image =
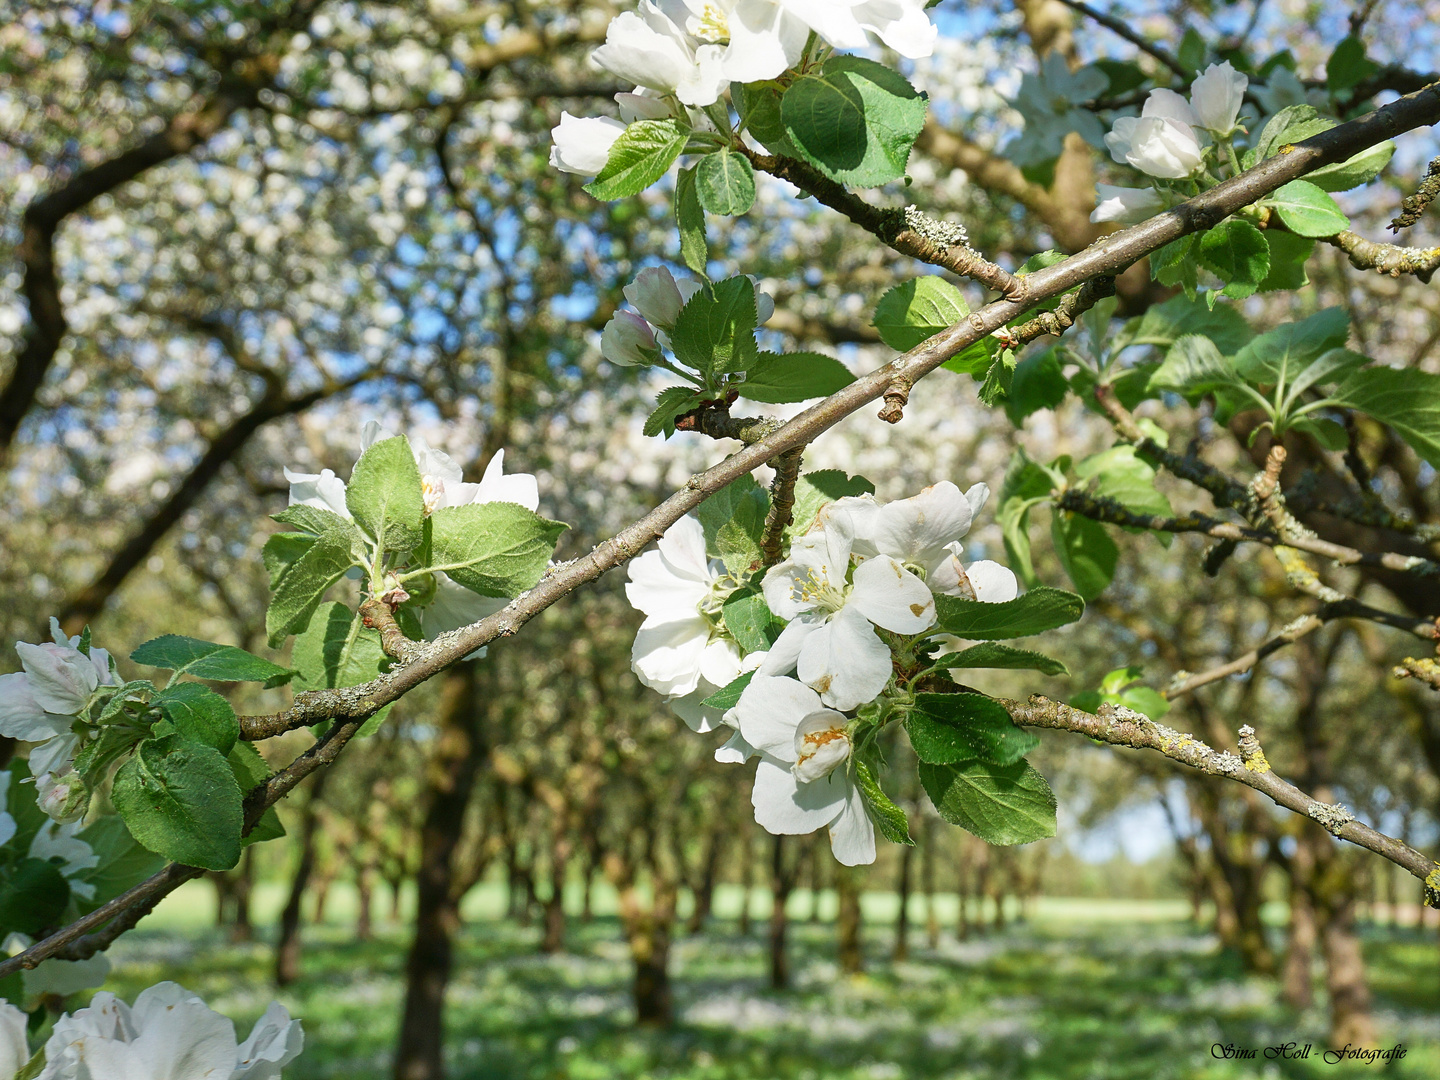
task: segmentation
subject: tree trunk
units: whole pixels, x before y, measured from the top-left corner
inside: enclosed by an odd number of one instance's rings
[[[1292,876],[1290,892],[1290,915],[1286,951],[1281,976],[1281,991],[1283,1000],[1294,1009],[1301,1010],[1308,1008],[1313,1002],[1312,967],[1317,936],[1315,910],[1307,888],[1303,882]]]
[[[860,871],[856,868],[837,865],[835,869],[835,880],[839,903],[837,919],[837,957],[840,969],[844,974],[856,974],[862,972],[864,966],[860,880]]]
[[[1329,1040],[1332,1047],[1339,1049],[1349,1045],[1371,1047],[1375,1045],[1376,1035],[1371,1014],[1371,1001],[1359,942],[1354,931],[1354,899],[1346,895],[1337,906],[1333,906],[1325,913],[1321,937],[1326,963],[1326,981],[1331,1007]]]
[[[707,838],[707,843],[699,880],[693,891],[694,907],[687,925],[687,934],[697,934],[702,930],[709,919],[712,911],[714,890],[720,857],[722,852],[722,833],[717,829],[712,829]]]
[[[790,985],[790,972],[787,947],[788,925],[787,906],[794,882],[795,873],[787,871],[784,854],[785,838],[777,834],[773,839],[771,875],[772,889],[772,908],[769,931],[770,973],[770,985],[773,990],[787,990]]]
[[[475,664],[463,663],[451,668],[445,677],[439,706],[440,727],[426,772],[426,803],[420,839],[420,863],[417,874],[417,907],[412,944],[407,959],[405,1000],[393,1070],[394,1080],[440,1080],[443,1076],[444,997],[453,964],[453,935],[459,926],[458,899],[454,893],[454,854],[460,840],[466,811],[479,769],[488,754],[478,713]]]
[[[282,911],[275,955],[274,980],[278,987],[290,986],[299,976],[301,944],[300,931],[303,899],[314,869],[316,837],[319,818],[318,813],[326,781],[332,770],[326,769],[318,772],[313,780],[300,825],[300,855],[286,905]]]
[[[673,882],[652,879],[653,901],[647,911],[633,882],[624,886],[621,896],[621,912],[628,936],[634,967],[633,991],[637,1025],[667,1027],[673,1023],[673,999],[668,969],[668,961],[675,910],[676,889]]]
[[[899,905],[897,914],[895,939],[892,954],[892,961],[900,962],[908,959],[909,906],[911,887],[913,846],[902,846],[900,854],[900,863],[897,887]]]
[[[553,954],[564,951],[566,926],[564,906],[564,895],[565,881],[569,858],[569,840],[563,836],[552,846],[550,875],[550,894],[544,906],[544,931],[540,948],[540,953]]]
[[[746,827],[742,829],[743,841],[741,855],[741,905],[738,922],[738,931],[741,936],[748,938],[751,932],[751,899],[754,871],[753,828]]]
[[[370,941],[373,937],[373,882],[374,874],[373,867],[367,864],[361,867],[357,875],[357,898],[358,908],[355,934],[358,941]]]
[[[234,901],[233,916],[230,926],[230,941],[238,943],[251,941],[254,937],[254,929],[251,917],[251,900],[254,878],[254,861],[251,849],[246,849],[233,882],[233,897]]]

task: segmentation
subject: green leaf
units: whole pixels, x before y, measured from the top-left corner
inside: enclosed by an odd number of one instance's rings
[[[722,607],[722,620],[726,629],[745,653],[768,650],[785,625],[770,612],[762,593],[751,590],[741,590],[731,595]]]
[[[14,931],[35,937],[60,925],[71,895],[70,885],[56,864],[36,858],[26,857],[0,869],[0,929],[8,933]]]
[[[735,706],[744,690],[754,676],[754,671],[743,673],[724,687],[712,694],[701,702],[703,706],[727,711]]]
[[[1329,396],[1336,405],[1356,409],[1392,427],[1430,466],[1440,469],[1440,376],[1413,369],[1397,369],[1374,365],[1354,372]]]
[[[1305,267],[1315,247],[1315,240],[1275,229],[1267,229],[1264,234],[1270,253],[1270,270],[1264,281],[1259,284],[1258,291],[1263,292],[1300,289],[1310,283]],[[1216,311],[1235,311],[1230,307],[1220,307]],[[1239,346],[1223,351],[1234,352]]]
[[[1345,427],[1336,421],[1323,417],[1307,416],[1288,424],[1288,430],[1304,432],[1317,440],[1324,449],[1338,452],[1347,448],[1349,440]]]
[[[602,171],[583,189],[595,198],[610,201],[638,194],[661,178],[680,155],[688,141],[689,131],[673,119],[635,121],[629,125],[612,146]]]
[[[916,695],[914,707],[903,721],[912,745],[921,762],[933,764],[954,764],[977,760],[996,765],[1011,765],[1039,746],[1039,737],[1016,726],[1004,706],[994,699],[978,693],[935,694],[923,693]]]
[[[1005,767],[978,761],[954,765],[921,763],[918,770],[921,782],[942,818],[964,828],[991,844],[1006,845],[1025,843],[1054,836],[1056,832],[1056,799],[1044,777],[1024,760]]]
[[[697,274],[704,276],[708,263],[708,248],[706,236],[706,221],[696,188],[696,167],[681,169],[677,175],[675,199],[675,211],[681,258],[687,267]]]
[[[1103,525],[1091,519],[1056,508],[1051,520],[1052,541],[1058,557],[1080,596],[1087,602],[1101,594],[1113,578],[1118,562],[1118,549]]]
[[[5,852],[10,860],[24,856],[37,833],[50,819],[38,806],[33,782],[29,782],[32,775],[26,761],[14,760],[7,766],[11,777],[6,796],[4,809],[16,823],[16,831],[0,849]]]
[[[723,148],[702,158],[696,167],[695,182],[699,203],[708,211],[727,216],[739,216],[749,211],[756,198],[756,183],[751,165],[743,155],[727,148]]]
[[[134,838],[149,850],[181,864],[212,870],[230,870],[239,861],[242,820],[241,793],[227,760],[214,747],[186,740],[177,734],[142,742],[135,755],[116,772],[111,798]]]
[[[228,754],[239,736],[239,725],[235,712],[225,698],[200,684],[187,682],[173,685],[155,695],[151,702],[159,708],[164,719],[183,738],[215,747],[222,754]]]
[[[359,685],[372,680],[388,669],[390,660],[383,651],[379,631],[364,626],[363,619],[344,604],[331,601],[319,606],[304,631],[296,637],[291,657],[299,670],[295,686],[300,690],[315,690]]]
[[[979,400],[987,407],[993,407],[1006,399],[1010,391],[1017,360],[1012,349],[1002,348],[990,364],[978,393]]]
[[[1180,295],[1147,309],[1144,315],[1129,321],[1116,339],[1114,346],[1116,350],[1131,345],[1151,345],[1169,349],[1181,336],[1196,334],[1210,338],[1224,355],[1231,355],[1245,345],[1254,335],[1247,321],[1234,307],[1224,306],[1213,309],[1201,302]]]
[[[1148,386],[1152,389],[1171,390],[1190,398],[1218,390],[1242,388],[1245,384],[1231,360],[1224,356],[1209,338],[1191,334],[1179,338],[1168,352],[1164,361],[1151,375]]]
[[[383,652],[379,631],[364,626],[363,618],[340,602],[327,602],[317,608],[304,631],[296,635],[291,658],[299,670],[295,688],[302,690],[315,690],[359,685],[371,681],[390,669],[390,658]],[[357,737],[366,737],[380,728],[392,706],[386,705],[367,720],[357,733]]]
[[[853,382],[855,378],[840,360],[814,352],[779,353],[761,352],[756,362],[746,372],[745,381],[733,387],[740,396],[749,400],[771,403],[790,403],[828,396]]]
[[[938,620],[936,630],[970,640],[1003,640],[1030,636],[1077,621],[1084,612],[1084,603],[1077,594],[1041,585],[1013,600],[1001,603],[987,603],[940,595],[935,597]]]
[[[1235,217],[1224,221],[1201,236],[1197,251],[1199,263],[1225,281],[1224,294],[1240,300],[1254,293],[1269,274],[1269,248],[1262,233],[1250,222]]]
[[[272,516],[273,520],[292,525],[303,532],[318,536],[334,528],[345,528],[349,520],[332,510],[301,504],[295,504]]]
[[[246,681],[263,682],[266,689],[285,684],[295,675],[295,671],[259,657],[235,646],[218,644],[178,635],[165,635],[146,642],[131,653],[130,659],[136,663],[175,671],[177,675],[187,674],[200,679],[235,682]]]
[[[885,344],[898,352],[906,352],[956,323],[963,321],[971,313],[959,289],[939,276],[925,275],[902,283],[889,289],[877,304],[873,323]]]
[[[746,126],[747,132],[762,144],[770,153],[799,158],[803,156],[790,140],[785,128],[781,112],[782,91],[773,83],[756,83],[747,85],[731,83],[732,98]]]
[[[262,559],[269,576],[269,587],[273,591],[277,588],[280,581],[291,568],[315,543],[316,537],[308,533],[294,532],[282,532],[271,535],[262,547]]]
[[[1322,354],[1345,345],[1349,332],[1349,315],[1342,307],[1325,308],[1301,321],[1283,324],[1255,337],[1234,356],[1231,366],[1238,375],[1256,384],[1291,383],[1302,369]]]
[[[240,742],[229,753],[227,761],[242,795],[248,795],[250,791],[270,777],[271,771],[256,747],[252,743]],[[242,840],[242,847],[255,843],[282,837],[287,834],[273,806],[266,809],[249,833]]]
[[[1333,96],[1350,90],[1380,70],[1379,65],[1366,57],[1364,42],[1352,34],[1342,39],[1336,46],[1327,62],[1326,75],[1328,92]]]
[[[914,842],[909,833],[908,819],[903,810],[886,795],[869,766],[857,757],[853,762],[856,782],[866,806],[869,816],[884,837],[892,842],[914,847]]]
[[[1013,374],[1009,394],[1005,404],[1007,416],[1016,427],[1020,427],[1026,417],[1043,408],[1053,408],[1064,400],[1069,388],[1064,377],[1056,349],[1050,348],[1032,354],[1018,363]]]
[[[1069,673],[1065,663],[1040,653],[1019,649],[994,642],[982,642],[969,648],[937,658],[948,669],[982,668],[1018,670],[1035,670],[1050,676],[1065,675]]]
[[[358,531],[351,525],[348,530],[333,530],[318,537],[307,552],[291,566],[276,586],[265,618],[269,644],[274,648],[290,634],[303,627],[327,590],[342,578],[351,567],[357,564],[353,551],[354,542],[359,539]]]
[[[104,814],[93,821],[78,833],[78,838],[87,843],[98,860],[96,865],[79,872],[77,878],[94,886],[94,896],[88,899],[78,896],[74,898],[83,915],[136,885],[162,868],[165,860],[142,847],[133,837],[117,814]]]
[[[420,474],[408,440],[403,436],[395,436],[372,444],[359,458],[346,490],[346,504],[355,520],[371,538],[382,543],[385,551],[407,552],[421,542],[425,514],[424,495]]]
[[[1312,105],[1293,105],[1281,110],[1268,121],[1252,148],[1246,152],[1242,160],[1242,167],[1247,170],[1260,161],[1275,155],[1286,145],[1296,144],[1336,126],[1336,120],[1321,116]]]
[[[561,522],[550,521],[515,503],[491,502],[439,508],[431,515],[433,563],[430,569],[444,572],[458,583],[476,593],[487,596],[513,598],[533,586],[543,574],[560,535],[568,527]]]
[[[841,470],[819,470],[802,475],[796,483],[791,523],[784,532],[788,540],[810,531],[820,510],[829,503],[842,498],[874,494],[874,485],[862,476],[851,477]]]
[[[643,436],[650,437],[664,433],[667,438],[675,431],[675,420],[695,408],[707,398],[690,385],[668,387],[661,391],[657,397],[657,407],[646,420],[643,429]]]
[[[1349,228],[1350,222],[1333,198],[1314,184],[1303,180],[1294,180],[1282,186],[1261,203],[1272,207],[1289,230],[1297,235],[1314,238],[1327,237]]]
[[[1181,40],[1176,56],[1181,65],[1187,69],[1192,75],[1199,72],[1205,61],[1207,54],[1207,47],[1204,38],[1192,27],[1187,28]]]
[[[874,187],[902,177],[912,147],[923,126],[926,112],[926,96],[917,92],[902,75],[873,61],[843,54],[827,60],[818,71],[798,77],[786,91],[781,103],[781,116],[791,141],[803,156],[833,180],[856,187]]]
[[[754,365],[759,356],[754,337],[757,316],[753,284],[745,276],[737,276],[701,288],[682,306],[671,340],[674,353],[681,363],[705,376],[745,370]]]
[[[1298,401],[1301,395],[1313,386],[1331,385],[1344,379],[1352,372],[1370,363],[1371,358],[1344,348],[1334,348],[1324,353],[1294,376],[1286,396],[1287,404]]]
[[[1156,488],[1156,470],[1138,456],[1133,445],[1118,445],[1107,450],[1084,458],[1075,465],[1076,476],[1088,492],[1098,497],[1112,499],[1136,513],[1155,516],[1168,516],[1173,512],[1168,498]]]
[[[693,511],[703,530],[707,551],[713,554],[717,551],[719,531],[740,512],[743,505],[749,503],[755,504],[745,510],[747,520],[752,519],[757,509],[762,522],[769,505],[768,496],[750,474],[745,474],[710,496]]]
[[[741,577],[760,565],[763,558],[761,543],[768,504],[768,497],[757,498],[752,497],[737,501],[732,516],[719,527],[715,535],[715,548],[729,573],[736,577]]]
[[[1135,62],[1114,60],[1101,58],[1094,61],[1093,65],[1105,74],[1110,83],[1105,92],[1105,97],[1116,97],[1137,89],[1148,80],[1148,76]]]
[[[1068,703],[1071,707],[1094,713],[1103,702],[1131,709],[1157,721],[1169,711],[1170,705],[1160,693],[1138,682],[1144,670],[1136,665],[1110,671],[1102,680],[1098,690],[1083,692],[1072,697]]]
[[[1369,182],[1379,175],[1389,163],[1395,153],[1396,147],[1394,141],[1388,140],[1362,151],[1345,161],[1323,167],[1307,175],[1304,179],[1327,192],[1345,191]]]
[[[1193,299],[1198,281],[1195,251],[1200,239],[1194,234],[1189,234],[1165,245],[1150,256],[1152,278],[1167,286],[1183,288],[1186,297]]]
[[[1033,507],[1049,500],[1056,482],[1047,471],[1031,460],[1022,448],[1017,448],[1010,460],[1001,490],[997,517],[1010,564],[1025,585],[1031,588],[1036,582],[1029,533],[1029,513]]]

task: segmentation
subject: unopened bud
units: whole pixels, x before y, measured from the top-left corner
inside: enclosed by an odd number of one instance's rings
[[[37,803],[41,810],[56,822],[67,823],[77,820],[83,816],[89,804],[90,792],[79,774],[67,768],[62,774],[45,773],[36,778],[37,792]]]
[[[667,330],[673,328],[683,304],[681,293],[670,271],[662,267],[652,267],[641,271],[632,283],[624,288],[624,296],[649,323]]]
[[[606,360],[619,366],[650,365],[658,356],[658,349],[652,329],[645,319],[626,311],[618,311],[609,321],[602,332],[601,351]]]

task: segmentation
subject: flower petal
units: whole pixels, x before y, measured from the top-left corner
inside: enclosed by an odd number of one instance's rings
[[[988,560],[979,560],[966,568],[966,574],[975,592],[977,600],[989,603],[1000,603],[1015,599],[1018,595],[1018,583],[1015,575],[1010,569],[996,562]]]
[[[709,639],[710,627],[707,621],[698,614],[688,619],[651,624],[648,618],[637,633],[632,650],[632,668],[644,684],[666,695],[686,695],[695,690],[699,682],[701,657]]]
[[[929,627],[936,617],[933,597],[927,585],[892,557],[880,555],[861,564],[854,572],[854,585],[845,609],[854,607],[873,623],[896,633],[915,634]]]
[[[779,761],[790,763],[796,760],[795,736],[798,726],[810,714],[822,711],[821,699],[815,691],[795,679],[766,676],[757,674],[745,688],[736,706],[736,711],[741,733],[749,744]]]
[[[970,529],[972,514],[970,503],[952,482],[942,481],[907,499],[893,501],[879,508],[870,522],[870,539],[880,553],[929,569],[943,558],[946,546],[962,537]]]
[[[892,670],[890,649],[876,635],[870,621],[853,606],[848,606],[835,617],[818,628],[806,638],[797,662],[797,673],[801,681],[818,691],[824,704],[843,712],[873,700],[887,686]]]
[[[687,618],[697,614],[699,604],[708,596],[709,580],[697,580],[691,576],[678,576],[675,568],[660,551],[650,551],[631,561],[628,572],[630,580],[625,587],[626,595],[631,605],[651,617],[667,620]]]
[[[774,835],[803,835],[830,824],[837,816],[845,803],[847,782],[843,775],[838,777],[834,774],[808,784],[800,784],[787,765],[763,756],[757,767],[752,793],[756,822]]]
[[[27,675],[30,694],[36,703],[47,712],[68,715],[78,714],[85,706],[90,695],[98,685],[98,673],[89,658],[75,650],[48,643],[37,645],[19,642],[15,647]]]
[[[27,676],[23,673],[0,675],[0,735],[19,740],[34,742],[49,739],[68,730],[73,720],[72,716],[49,713],[42,709],[31,692]]]
[[[538,481],[534,475],[526,473],[503,474],[504,448],[496,452],[489,462],[478,486],[479,490],[470,502],[509,502],[517,504],[534,513],[538,507]]]
[[[843,807],[829,829],[833,853],[838,862],[847,866],[872,864],[876,857],[875,828],[868,815],[860,790],[843,770],[837,770],[831,777],[840,776],[848,789]]]
[[[824,623],[822,618],[810,617],[809,613],[803,613],[785,627],[757,668],[757,674],[774,676],[787,675],[794,670],[806,639]]]
[[[727,742],[715,750],[714,757],[718,763],[741,764],[759,752],[746,741],[737,730]]]

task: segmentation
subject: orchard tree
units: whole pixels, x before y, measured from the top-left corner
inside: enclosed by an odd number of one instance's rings
[[[647,763],[706,755],[748,775],[755,821],[778,837],[824,831],[842,867],[872,864],[880,844],[913,845],[908,801],[996,846],[1054,836],[1057,798],[1030,756],[1042,728],[1143,751],[1212,780],[1193,802],[1240,791],[1248,836],[1292,835],[1292,948],[1325,941],[1336,1043],[1372,1038],[1336,837],[1404,869],[1440,907],[1440,863],[1365,821],[1363,747],[1385,771],[1440,731],[1436,709],[1408,686],[1440,690],[1434,469],[1440,468],[1440,386],[1427,341],[1409,353],[1372,276],[1429,282],[1440,254],[1363,237],[1351,221],[1423,231],[1440,164],[1391,193],[1428,156],[1421,131],[1440,121],[1440,83],[1368,55],[1366,3],[1314,59],[1266,48],[1261,7],[1237,34],[1201,15],[1162,42],[1078,1],[1016,4],[1035,62],[1014,89],[1020,132],[1006,143],[965,128],[966,93],[942,98],[941,27],[977,37],[941,5],[643,0],[637,11],[549,5],[176,5],[157,12],[48,5],[8,20],[6,166],[31,198],[12,230],[25,306],[0,397],[0,448],[14,457],[12,533],[38,552],[39,521],[69,498],[98,520],[108,505],[88,484],[136,440],[76,422],[87,409],[156,448],[187,447],[193,463],[95,573],[43,583],[64,613],[45,644],[21,643],[0,704],[0,734],[31,746],[7,771],[2,910],[34,944],[3,962],[5,1063],[47,1076],[90,1054],[137,1054],[147,1031],[185,1014],[187,1039],[221,1020],[172,984],[59,1018],[32,1060],[18,1004],[43,1009],[45,977],[94,986],[102,951],[187,879],[236,867],[246,846],[282,835],[274,805],[392,717],[392,705],[444,673],[421,845],[421,915],[414,949],[400,1075],[436,1076],[460,819],[482,767],[511,784],[557,786],[529,753],[557,733],[514,722],[508,749],[477,727],[476,670],[506,654],[508,694],[543,696],[506,639],[579,588],[627,565],[634,672],[706,745],[647,714],[609,757],[584,737],[615,696],[601,679],[562,755],[618,796],[599,838],[612,879],[635,895],[626,915],[643,1012],[663,1020],[669,926],[694,793]],[[380,398],[343,463],[323,434],[303,453],[271,440],[266,469],[289,501],[262,542],[220,544],[270,589],[263,633],[279,661],[170,626],[117,663],[85,625],[233,462],[252,505],[266,494],[237,456],[261,429],[373,384],[468,428],[444,448],[383,427],[399,411]],[[541,513],[547,470],[517,471],[507,448],[558,460],[567,431],[540,416],[556,400],[577,411],[640,391],[654,397],[639,433],[613,452],[670,461],[662,439],[700,439],[706,465],[651,510],[557,561],[567,524]],[[1024,450],[979,482],[931,476],[899,493],[891,478],[822,467],[830,430],[874,403],[886,424],[914,426],[933,385],[965,378],[996,432],[1049,410],[1107,433],[1081,456]],[[1270,634],[1254,642],[1198,611],[1200,644],[1176,647],[1169,682],[1145,681],[1140,634],[1114,635],[1105,675],[1064,701],[984,693],[971,682],[1059,677],[1087,605],[1146,623],[1159,577],[1261,579]],[[217,1075],[273,1075],[300,1050],[298,1028],[280,1010],[245,1042],[210,1040]],[[1338,664],[1369,709],[1402,711],[1419,739],[1378,749],[1324,706]],[[860,327],[832,289],[836,265],[880,274]],[[576,806],[548,799],[551,881],[559,886]],[[275,771],[255,747],[304,727],[316,739]],[[909,184],[922,165],[971,181],[950,203]],[[812,229],[823,206],[834,257],[775,253]],[[623,308],[592,241],[596,231],[628,262]],[[1007,560],[966,556],[966,535],[993,520]],[[823,347],[860,342],[888,357],[860,375]],[[580,297],[599,331],[598,350],[557,325]],[[542,163],[533,101],[567,100]],[[117,279],[96,251],[134,235],[144,250]],[[1226,868],[1217,802],[1210,854],[1231,890],[1250,870]],[[82,1039],[98,1008],[125,1016],[112,1039]],[[172,167],[170,200],[127,184]],[[659,229],[679,259],[638,266]],[[1183,698],[1203,738],[1162,722]],[[1262,669],[1236,694],[1213,692],[1224,679]],[[647,867],[656,887],[647,910],[634,884]],[[664,829],[635,830],[664,801]],[[925,448],[949,436],[896,430]],[[975,213],[1013,205],[1019,223]],[[45,577],[21,558],[9,579]]]

